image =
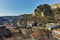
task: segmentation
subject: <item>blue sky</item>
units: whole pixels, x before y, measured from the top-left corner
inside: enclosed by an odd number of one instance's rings
[[[27,14],[32,13],[37,6],[43,4],[51,4],[60,3],[60,0],[0,0],[0,16],[14,16],[23,14]]]

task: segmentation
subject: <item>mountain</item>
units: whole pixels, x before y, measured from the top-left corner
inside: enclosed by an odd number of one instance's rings
[[[13,20],[16,21],[18,20],[18,16],[3,16],[4,19],[6,19],[11,23]]]
[[[5,17],[0,17],[0,25],[2,25],[6,22],[8,22],[8,23],[10,22],[6,19],[3,18]]]
[[[60,20],[59,16],[60,18],[59,14],[60,16],[60,4],[53,4],[51,5],[47,4],[43,4],[41,5],[40,5],[35,8],[33,13],[32,14],[28,14],[20,15],[18,19],[19,20],[21,20],[18,22],[22,23],[25,23],[26,25],[27,21],[32,20],[30,21],[35,21],[36,23],[45,22],[57,22],[55,21]],[[20,21],[21,21],[22,22],[20,22]]]
[[[45,20],[49,20],[47,19],[51,20],[50,19],[55,20],[57,19],[55,18],[59,18],[57,20],[59,19],[60,9],[60,4],[53,4],[51,5],[47,4],[44,4],[37,6],[36,9],[35,9],[33,14],[32,15],[36,17],[34,18],[39,19],[36,21],[41,20],[42,20],[47,17],[49,17]]]
[[[27,22],[28,21],[35,21],[36,23],[45,22],[51,21],[49,22],[53,21],[51,22],[60,21],[60,17],[59,19],[60,15],[60,4],[53,4],[51,5],[47,4],[43,4],[38,6],[34,9],[34,10],[32,14],[25,14],[18,16],[6,16],[0,17],[0,23],[6,21],[10,23],[16,22],[16,23],[20,25],[21,24],[25,24],[26,26]]]
[[[16,21],[17,23],[18,17],[19,16],[3,16],[1,17],[0,18],[0,26],[2,24],[3,25],[5,23],[9,23],[10,24],[15,22]]]

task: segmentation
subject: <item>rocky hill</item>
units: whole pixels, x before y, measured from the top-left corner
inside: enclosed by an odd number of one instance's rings
[[[45,22],[55,22],[59,20],[60,20],[59,16],[60,18],[59,14],[60,16],[60,4],[53,4],[51,5],[47,4],[44,4],[37,6],[33,13],[32,14],[28,14],[20,15],[18,20],[20,20],[22,24],[23,23],[25,22],[26,25],[27,21],[32,20],[30,21],[35,21],[36,23]]]
[[[51,18],[52,20],[56,20],[56,17],[58,18],[57,21],[59,18],[58,14],[59,16],[60,13],[60,4],[53,4],[51,5],[45,4],[41,5],[40,5],[35,8],[37,9],[35,9],[33,14],[31,15],[34,15],[39,21],[39,19],[43,20],[44,18],[48,17],[49,21]],[[56,16],[56,15],[57,15],[58,16]],[[47,20],[47,19],[46,18],[46,20]]]
[[[52,13],[54,13],[56,11],[60,11],[60,4],[54,4],[50,5],[46,4],[42,4],[42,5],[37,6],[35,10],[34,9],[35,15],[38,15],[40,13],[42,16],[42,13],[47,16],[52,15]]]
[[[28,21],[32,19],[32,14],[23,14],[25,15],[20,15],[18,18],[17,24],[19,25],[23,25],[26,26],[27,22]]]

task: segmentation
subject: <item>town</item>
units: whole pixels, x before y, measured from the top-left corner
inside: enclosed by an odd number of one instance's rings
[[[47,4],[44,4],[37,6],[33,13],[31,14],[26,14],[18,16],[6,16],[0,17],[0,40],[60,40],[60,4],[53,4],[49,5]]]

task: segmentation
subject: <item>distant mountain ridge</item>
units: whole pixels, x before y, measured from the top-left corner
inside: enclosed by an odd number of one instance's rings
[[[13,20],[16,21],[18,20],[18,16],[3,16],[1,17],[0,18],[0,23],[2,23],[3,25],[4,22],[11,23]]]

